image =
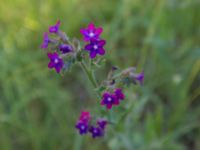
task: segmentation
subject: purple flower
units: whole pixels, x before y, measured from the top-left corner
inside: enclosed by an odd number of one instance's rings
[[[107,120],[103,119],[99,119],[97,120],[97,124],[103,131],[108,123]]]
[[[54,25],[49,27],[49,32],[52,33],[57,33],[59,30],[60,25],[60,21],[56,21],[58,22]]]
[[[50,61],[48,65],[48,68],[53,69],[51,68],[55,68],[56,72],[59,73],[62,68],[64,64],[63,61],[59,56],[57,52],[53,52],[55,53],[48,53],[48,58],[49,56]]]
[[[101,27],[97,28],[96,29],[93,23],[90,23],[87,28],[83,29],[85,28],[80,29],[81,34],[84,36],[84,40],[87,41],[89,41],[94,38],[97,39],[99,39],[100,34],[104,31],[103,30]]]
[[[45,49],[48,48],[48,44],[50,43],[50,40],[47,32],[46,31],[43,35],[43,43],[41,44],[41,48]]]
[[[108,92],[105,92],[103,95],[101,103],[101,105],[106,105],[107,109],[111,109],[112,107],[112,105],[118,105],[119,103],[119,102],[118,98],[115,96],[116,95]]]
[[[85,46],[85,50],[88,50],[90,53],[90,58],[92,58],[92,59],[96,57],[97,54],[102,55],[106,54],[105,53],[105,51],[103,47],[106,43],[106,42],[107,41],[103,40],[92,39],[89,44]]]
[[[60,51],[64,54],[68,53],[72,51],[72,46],[67,44],[61,44],[59,47]]]
[[[119,100],[123,100],[125,97],[122,91],[122,89],[118,88],[117,90],[116,88],[114,92],[116,96]]]
[[[79,119],[80,121],[88,123],[90,121],[91,117],[90,112],[86,111],[82,111],[81,114],[80,118]]]
[[[141,85],[143,85],[144,79],[144,72],[143,71],[136,76],[136,80],[138,80],[139,81]]]
[[[76,124],[75,128],[76,127],[78,129],[80,134],[83,135],[81,134],[86,134],[88,131],[88,124],[84,122],[80,121]]]
[[[104,135],[103,130],[101,128],[97,127],[91,126],[89,130],[90,134],[91,133],[93,138],[100,137]]]

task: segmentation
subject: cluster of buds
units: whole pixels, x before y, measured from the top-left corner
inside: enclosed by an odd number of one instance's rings
[[[104,48],[106,41],[100,37],[100,36],[103,31],[103,27],[96,27],[92,22],[85,28],[80,29],[80,32],[83,36],[83,40],[85,44],[82,48],[80,41],[75,38],[71,40],[65,33],[60,30],[60,20],[54,25],[49,27],[48,32],[45,32],[43,36],[43,41],[41,45],[41,48],[46,50],[49,60],[48,69],[55,69],[57,73],[63,73],[70,69],[73,64],[79,63],[96,90],[99,96],[98,99],[102,97],[100,104],[106,107],[108,111],[114,106],[120,105],[118,104],[125,99],[125,95],[122,90],[123,87],[131,83],[135,84],[140,83],[138,84],[142,85],[144,80],[144,72],[136,73],[136,68],[132,67],[119,71],[118,67],[112,67],[110,72],[108,74],[107,79],[98,84],[93,74],[94,69],[91,64],[98,66],[100,65],[102,59],[98,58],[103,56],[106,52]],[[92,118],[89,112],[83,111],[76,125],[76,129],[78,129],[80,134],[83,135],[91,132],[92,138],[98,137],[102,137],[104,134],[106,125],[108,124],[108,121],[104,119],[97,119],[95,125],[92,122]]]
[[[84,110],[81,114],[79,119],[76,125],[76,129],[80,131],[79,132],[81,135],[89,133],[91,134],[93,138],[100,137],[104,135],[105,129],[108,123],[106,119],[102,119],[100,118],[96,120],[96,125],[93,125],[92,122],[92,118],[89,112],[85,111]]]
[[[144,74],[143,70],[141,73],[134,73],[136,72],[136,68],[134,67],[130,67],[126,69],[121,72],[121,77],[122,75],[123,79],[127,81],[126,84],[128,83],[132,83],[137,84],[137,80],[141,86],[142,84],[143,86],[144,78]]]

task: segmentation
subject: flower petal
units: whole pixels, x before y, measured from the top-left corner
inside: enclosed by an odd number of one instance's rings
[[[96,29],[95,34],[99,35],[103,32],[103,28],[100,27]]]
[[[119,105],[119,100],[117,99],[115,99],[113,103],[115,105]]]
[[[103,55],[105,54],[105,50],[103,48],[99,48],[98,50],[98,54]]]
[[[60,25],[60,21],[58,20],[56,24],[52,26],[49,27],[49,32],[52,33],[57,33],[59,30]]]
[[[50,67],[50,69],[54,67],[54,63],[53,62],[49,62],[48,67],[49,69]]]
[[[92,49],[92,45],[90,44],[89,44],[85,46],[86,51],[87,50],[91,50]]]
[[[52,56],[52,55],[53,54],[49,53],[47,54],[50,59]]]
[[[107,104],[106,108],[107,106],[107,109],[111,109],[112,108],[112,104]]]
[[[90,38],[86,36],[84,36],[83,40],[86,42],[90,40]]]
[[[101,102],[101,105],[105,105],[104,98]]]
[[[95,27],[93,23],[90,23],[88,26],[88,30],[92,30],[96,28]]]
[[[82,28],[80,29],[80,33],[84,35],[85,34],[85,30],[86,29]]]
[[[99,46],[104,46],[106,43],[106,41],[104,40],[100,40],[98,43]]]
[[[60,73],[61,67],[59,66],[55,66],[55,69],[57,73]]]
[[[92,58],[92,59],[96,57],[96,52],[95,51],[91,51],[90,54],[90,58]]]
[[[110,93],[106,92],[103,94],[103,98],[106,98],[110,96]]]

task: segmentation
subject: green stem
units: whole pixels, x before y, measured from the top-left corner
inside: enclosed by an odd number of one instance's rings
[[[88,69],[84,62],[80,62],[81,66],[89,80],[93,86],[94,89],[97,89],[98,87],[97,81],[96,81],[93,70],[91,69]],[[108,115],[108,118],[109,122],[112,122],[112,111],[111,109],[107,115]],[[101,94],[98,90],[97,93],[97,94],[99,98],[101,98]],[[105,112],[105,111],[102,107],[101,109],[101,113],[104,114]],[[91,68],[91,66],[89,67]]]
[[[93,71],[88,69],[85,64],[84,62],[80,62],[81,66],[89,80],[93,86],[94,89],[97,89],[98,87],[98,85],[93,73]],[[101,94],[98,92],[97,91],[98,95],[99,96],[101,97]]]

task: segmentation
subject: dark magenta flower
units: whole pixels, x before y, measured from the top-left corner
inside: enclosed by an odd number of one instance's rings
[[[99,119],[97,120],[97,124],[103,131],[108,123],[107,120],[103,119]]]
[[[103,40],[92,39],[89,44],[85,46],[85,50],[89,51],[90,53],[90,58],[92,58],[92,59],[96,57],[97,54],[102,55],[106,54],[105,53],[105,51],[103,47],[106,43],[106,42],[107,41]]]
[[[91,126],[89,130],[90,134],[91,133],[93,138],[100,137],[104,135],[103,130],[101,128],[97,127]]]
[[[138,80],[139,81],[141,85],[143,85],[144,79],[144,72],[143,71],[136,76],[136,80]]]
[[[100,34],[104,31],[103,30],[101,27],[97,28],[96,29],[93,23],[90,23],[87,28],[84,28],[80,29],[81,34],[84,36],[84,40],[87,41],[91,41],[89,40],[96,38],[94,39],[99,39]]]
[[[60,51],[64,54],[68,53],[72,51],[72,46],[68,44],[61,44],[59,47]]]
[[[88,131],[88,124],[85,122],[79,121],[76,125],[75,127],[78,129],[80,134],[83,135],[81,134],[86,134]]]
[[[55,68],[56,72],[59,73],[62,68],[64,64],[63,61],[59,56],[57,52],[53,52],[55,53],[48,53],[48,58],[49,56],[50,61],[48,65],[48,68],[53,69],[51,68]]]
[[[106,105],[107,109],[111,109],[112,107],[112,105],[118,105],[119,103],[119,99],[115,96],[116,95],[108,92],[105,92],[103,95],[101,103],[101,105]]]
[[[60,25],[60,21],[56,21],[58,22],[54,25],[49,27],[49,32],[52,33],[57,33],[59,30]]]
[[[84,111],[83,112],[82,110],[81,115],[79,119],[80,121],[88,123],[90,121],[91,117],[90,112]]]
[[[116,96],[119,100],[123,100],[125,97],[122,91],[122,89],[118,88],[117,90],[116,88],[114,92]]]
[[[48,48],[48,44],[50,43],[50,40],[47,32],[46,31],[43,35],[43,43],[41,44],[41,48],[45,49]]]

